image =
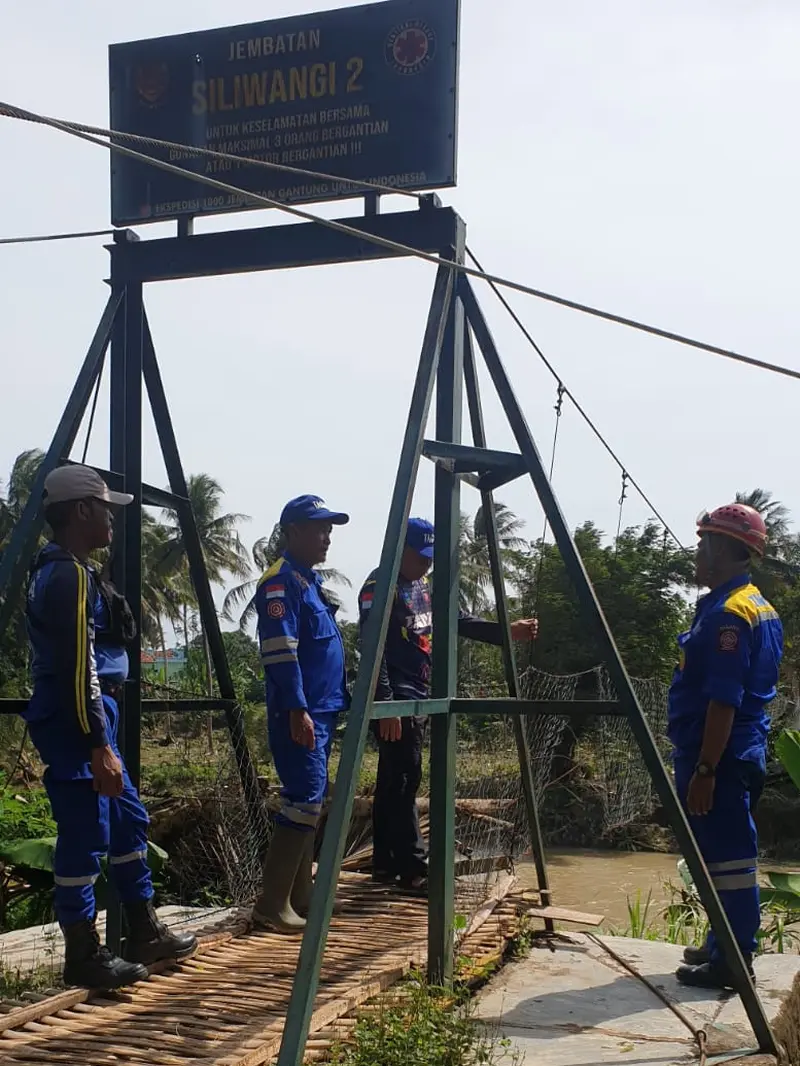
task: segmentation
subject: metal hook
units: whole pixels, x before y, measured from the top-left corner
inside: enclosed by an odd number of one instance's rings
[[[623,505],[627,496],[629,477],[626,471],[623,470],[622,475],[622,485],[621,494],[618,502],[620,507]]]

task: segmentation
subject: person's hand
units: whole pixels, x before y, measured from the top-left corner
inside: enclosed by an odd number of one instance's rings
[[[380,739],[389,742],[395,742],[400,740],[402,735],[402,719],[398,717],[379,719],[379,731]]]
[[[536,618],[523,619],[512,622],[510,627],[512,639],[516,641],[525,642],[532,642],[537,638],[539,625]]]
[[[315,734],[313,722],[307,711],[303,709],[295,709],[290,712],[290,729],[292,740],[299,745],[307,748],[312,751],[315,749]]]
[[[110,746],[92,749],[91,762],[91,768],[94,790],[107,797],[114,798],[119,797],[124,790],[123,769],[121,761]]]
[[[702,776],[694,774],[689,783],[687,795],[687,805],[690,813],[695,816],[702,816],[707,814],[712,810],[715,785],[715,778]]]

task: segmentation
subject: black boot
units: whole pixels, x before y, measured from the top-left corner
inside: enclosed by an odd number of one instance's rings
[[[64,981],[66,985],[84,987],[94,990],[111,990],[143,980],[148,977],[147,968],[135,962],[129,962],[113,955],[109,949],[100,943],[95,920],[78,922],[63,928],[66,948],[65,952]]]
[[[700,966],[710,962],[711,956],[707,943],[700,946],[688,946],[684,949],[683,956],[684,963],[690,966]]]
[[[160,961],[169,960],[183,960],[193,955],[197,949],[197,938],[191,933],[173,933],[158,918],[151,899],[124,904],[124,909],[128,933],[124,950],[125,958],[148,966]]]
[[[681,965],[676,972],[676,977],[679,982],[685,985],[702,988],[738,991],[733,973],[722,959],[707,962],[700,965]],[[755,984],[755,976],[752,965],[752,958],[749,954],[743,957],[751,980]]]

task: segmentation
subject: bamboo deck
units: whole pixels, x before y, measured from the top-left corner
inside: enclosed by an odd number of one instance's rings
[[[237,925],[202,937],[199,953],[184,963],[150,975],[149,980],[115,994],[93,994],[79,988],[7,1007],[0,1017],[0,1062],[5,1066],[40,1066],[44,1063],[74,1066],[260,1066],[274,1061],[278,1051],[299,949],[299,940],[265,932],[249,933]],[[340,911],[332,920],[307,1051],[307,1061],[323,1056],[334,1038],[353,1024],[347,1018],[355,1008],[395,983],[410,967],[424,965],[427,951],[427,911],[425,901],[400,897],[358,875],[343,872],[337,898]],[[502,942],[503,896],[512,882],[507,876],[494,891],[495,898],[477,908],[460,952],[477,956],[496,950]]]

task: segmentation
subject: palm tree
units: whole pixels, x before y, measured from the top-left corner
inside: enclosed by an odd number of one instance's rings
[[[789,510],[779,501],[774,499],[769,491],[760,488],[756,488],[748,492],[736,492],[736,502],[752,507],[760,513],[766,524],[769,541],[777,545],[781,543],[789,534]]]
[[[4,544],[15,525],[19,520],[29,497],[40,466],[45,456],[40,449],[29,449],[19,454],[14,461],[8,480],[5,497],[0,496],[0,545]]]
[[[460,607],[471,614],[477,615],[491,607],[487,592],[491,585],[491,575],[487,533],[487,516],[481,506],[471,522],[467,515],[461,515],[460,552]],[[512,554],[526,546],[525,540],[517,535],[525,523],[501,502],[494,502],[494,513],[502,561],[508,560]]]
[[[767,529],[767,550],[763,559],[754,561],[752,568],[755,582],[768,598],[774,596],[778,586],[794,583],[800,575],[798,563],[798,540],[790,531],[790,511],[779,501],[774,499],[769,491],[759,488],[746,492],[737,492],[735,501],[752,507],[763,516]]]
[[[228,575],[242,580],[250,575],[250,566],[245,548],[239,536],[237,526],[241,521],[249,520],[249,516],[237,513],[222,513],[223,490],[217,481],[207,473],[189,476],[187,486],[188,494],[198,531],[209,581],[213,584],[223,584]],[[166,573],[176,572],[183,575],[184,584],[188,586],[188,561],[183,533],[174,513],[166,526],[166,539],[163,566]],[[206,664],[207,695],[213,695],[212,667],[210,649],[204,624],[200,618],[200,629]],[[209,744],[212,744],[211,721],[209,716],[208,726]],[[184,604],[188,589],[184,589]]]
[[[252,547],[251,554],[258,577],[248,579],[228,592],[223,603],[222,617],[229,621],[234,621],[237,613],[239,614],[239,628],[245,631],[255,617],[255,593],[260,576],[281,557],[286,547],[284,534],[280,525],[276,524],[268,537],[259,538]],[[335,568],[316,568],[324,583],[330,583],[351,587],[351,582],[347,577]],[[340,602],[335,592],[326,587],[325,591],[326,597],[331,603],[338,605]]]

